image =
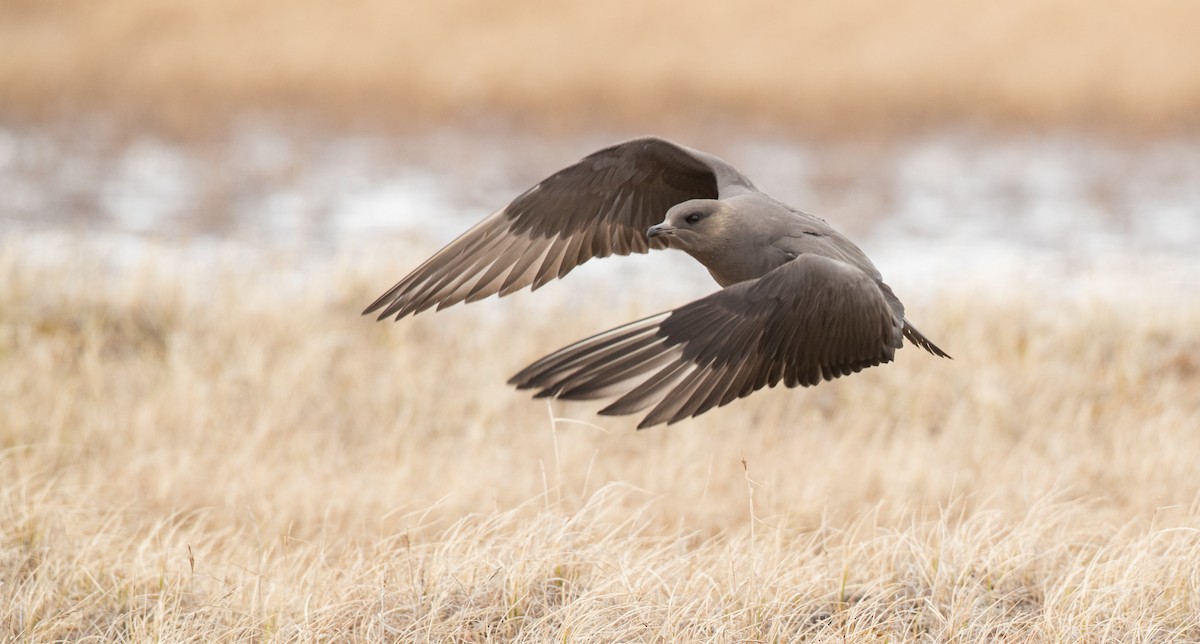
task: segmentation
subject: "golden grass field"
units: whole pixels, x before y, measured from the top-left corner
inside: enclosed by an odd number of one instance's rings
[[[433,120],[511,118],[528,125],[636,124],[646,127],[672,121],[702,125],[712,118],[732,118],[800,131],[841,133],[901,129],[949,120],[1020,125],[1099,125],[1137,132],[1195,128],[1200,112],[1200,4],[1177,0],[1122,1],[1100,4],[1078,0],[1016,0],[1005,3],[861,0],[800,3],[768,0],[735,3],[667,1],[633,4],[570,0],[549,5],[531,0],[428,2],[359,1],[352,3],[215,0],[195,2],[56,0],[11,0],[0,4],[0,114],[41,121],[50,116],[80,117],[107,110],[142,128],[154,126],[181,133],[200,132],[252,112],[317,115],[335,120],[414,128]]]
[[[94,212],[66,198],[76,218],[0,227],[0,641],[719,641],[1200,641],[1200,297],[1168,291],[1151,261],[1065,276],[947,275],[937,284],[895,284],[916,326],[956,357],[949,362],[906,347],[894,363],[807,390],[770,390],[675,426],[635,432],[636,418],[596,417],[600,404],[546,404],[503,384],[519,368],[565,343],[686,301],[647,279],[625,294],[597,279],[551,284],[542,291],[382,324],[357,313],[434,248],[410,238],[325,256],[224,245],[213,255],[143,236],[131,259]],[[1035,132],[1093,128],[1184,141],[1200,122],[1200,3],[1163,0],[1098,4],[1077,0],[781,2],[391,2],[10,0],[0,4],[0,129],[55,133],[78,146],[43,161],[71,171],[71,151],[110,138],[115,150],[149,136],[198,136],[279,119],[299,141],[365,132],[379,138],[436,124],[479,131],[653,131],[855,138],[965,122]],[[41,154],[14,134],[6,150],[16,156]],[[220,219],[219,203],[196,199],[195,211]],[[222,181],[219,156],[197,157]]]
[[[429,250],[376,249],[326,260],[277,254],[187,262],[173,247],[153,245],[133,263],[116,262],[102,246],[68,238],[54,247],[11,234],[0,250],[0,637],[12,641],[793,641],[1197,641],[1200,628],[1200,301],[1149,293],[1145,282],[1098,273],[1082,280],[1099,287],[1065,296],[1043,283],[981,284],[964,277],[910,298],[909,317],[957,358],[951,363],[906,347],[893,363],[808,390],[769,390],[682,424],[635,433],[635,420],[596,417],[593,404],[549,407],[503,385],[509,374],[562,343],[671,304],[669,292],[613,308],[600,291],[586,307],[570,299],[570,284],[392,323],[378,323],[357,313]]]

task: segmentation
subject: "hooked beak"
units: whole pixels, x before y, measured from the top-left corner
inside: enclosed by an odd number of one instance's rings
[[[674,236],[676,228],[665,223],[660,223],[647,229],[646,234],[648,239],[652,239],[656,237],[665,235],[668,236]]]

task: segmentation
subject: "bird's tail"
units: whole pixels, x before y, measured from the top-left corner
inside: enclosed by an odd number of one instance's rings
[[[933,355],[945,358],[952,359],[952,357],[937,346],[905,320],[903,330],[904,337],[914,344],[924,349]]]

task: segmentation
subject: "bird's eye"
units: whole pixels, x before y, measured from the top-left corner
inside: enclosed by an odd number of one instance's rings
[[[698,211],[690,213],[686,216],[685,221],[689,224],[696,224],[704,218],[704,214]]]

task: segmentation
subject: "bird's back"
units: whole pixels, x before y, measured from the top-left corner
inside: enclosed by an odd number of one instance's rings
[[[761,192],[749,191],[723,200],[732,210],[719,233],[706,240],[705,247],[689,252],[708,269],[715,281],[722,286],[759,278],[802,255],[816,255],[844,262],[859,269],[878,281],[882,276],[865,254],[850,240],[821,219],[790,207]]]

